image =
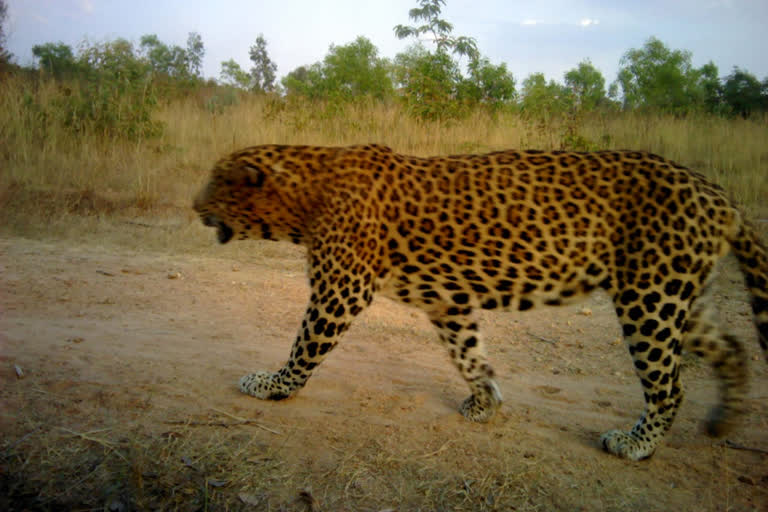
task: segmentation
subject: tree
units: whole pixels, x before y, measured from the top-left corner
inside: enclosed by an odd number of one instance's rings
[[[768,76],[763,80],[761,89],[762,103],[762,109],[764,112],[768,112]]]
[[[730,75],[727,76],[723,84],[722,91],[722,96],[726,107],[731,114],[739,115],[745,118],[758,111],[765,110],[763,91],[763,86],[755,76],[748,72],[737,67],[735,67]]]
[[[414,22],[423,24],[414,26],[408,26],[400,24],[394,27],[395,33],[399,40],[411,37],[418,39],[425,34],[431,35],[431,40],[436,46],[438,53],[448,52],[467,57],[472,61],[480,58],[475,38],[462,36],[458,37],[451,36],[454,25],[438,17],[441,13],[441,6],[445,6],[445,0],[417,0],[421,8],[414,8],[409,11],[409,18]]]
[[[93,128],[115,137],[143,138],[162,133],[162,125],[152,119],[152,113],[157,104],[154,85],[154,74],[150,63],[135,50],[132,43],[124,39],[117,39],[112,41],[81,47],[78,56],[78,69],[82,81],[80,102],[73,104],[70,122],[75,129],[80,129],[87,120]]]
[[[189,57],[186,50],[177,45],[169,46],[159,40],[156,34],[143,35],[140,40],[140,46],[147,58],[153,71],[157,73],[176,78],[186,78],[190,76],[190,68]]]
[[[327,99],[346,101],[367,97],[382,99],[392,95],[393,89],[390,63],[385,59],[379,57],[377,48],[366,38],[361,36],[351,43],[339,46],[331,45],[328,52],[322,61],[309,66],[302,66],[289,73],[281,82],[289,95],[298,94],[314,100]]]
[[[722,87],[717,66],[711,61],[699,68],[700,80],[700,86],[702,90],[704,109],[710,113],[719,113],[722,108]]]
[[[234,59],[229,59],[231,60],[221,62],[221,70],[220,75],[222,82],[243,89],[249,89],[251,82],[251,75],[244,71]]]
[[[600,71],[596,69],[588,59],[579,63],[577,67],[569,71],[565,75],[565,84],[572,95],[576,106],[580,109],[586,111],[592,111],[603,105],[606,101],[605,80]]]
[[[318,100],[323,99],[326,95],[322,66],[319,62],[309,66],[300,66],[286,75],[281,82],[288,95],[300,95],[313,100]]]
[[[277,66],[270,58],[267,51],[267,42],[263,36],[263,34],[259,34],[254,45],[250,46],[249,55],[250,59],[253,63],[250,73],[251,79],[251,89],[258,92],[269,92],[275,90],[276,71]]]
[[[363,36],[359,36],[354,42],[340,46],[331,45],[328,53],[324,59],[322,69],[323,78],[326,83],[326,90],[339,95],[344,99],[360,98],[365,96],[382,99],[391,95],[393,88],[390,72],[390,65],[386,59],[378,57],[378,50],[372,42]]]
[[[195,32],[190,32],[188,35],[186,51],[188,70],[187,70],[190,76],[201,77],[202,69],[202,63],[205,52],[204,44],[199,33]]]
[[[494,65],[486,58],[478,58],[469,63],[469,78],[466,80],[459,96],[461,98],[465,97],[474,103],[484,105],[496,110],[513,101],[516,97],[515,80],[512,73],[508,71],[506,64]]]
[[[54,43],[49,42],[41,45],[35,45],[32,49],[33,56],[38,60],[38,65],[41,70],[59,78],[65,75],[72,74],[76,71],[77,65],[72,48],[62,42]]]
[[[405,52],[398,54],[395,58],[395,77],[403,98],[408,108],[415,116],[431,120],[448,117],[456,117],[462,113],[461,105],[457,100],[462,79],[457,63],[445,52],[429,52],[421,44],[409,47]]]
[[[652,37],[645,44],[642,49],[631,49],[625,53],[620,62],[618,82],[622,89],[625,109],[639,108],[652,109],[667,112],[685,112],[693,109],[703,102],[703,94],[699,82],[700,72],[691,66],[691,52],[680,50],[670,50],[659,40]]]
[[[418,43],[395,58],[395,76],[410,111],[419,117],[431,119],[460,116],[471,103],[479,103],[489,99],[495,93],[501,97],[514,95],[514,81],[505,68],[492,66],[487,59],[481,60],[476,40],[470,37],[452,35],[454,25],[439,17],[446,0],[416,0],[419,6],[409,10],[409,18],[415,25],[396,25],[393,30],[399,39],[414,37]],[[468,58],[469,62],[467,67],[469,78],[464,78],[453,55]],[[437,49],[434,53],[427,51],[420,41],[424,35]]]
[[[524,113],[538,115],[558,113],[567,111],[573,104],[573,96],[570,90],[562,85],[551,79],[548,84],[543,73],[532,73],[523,82],[523,86],[521,107]]]
[[[5,46],[6,44],[5,22],[7,21],[8,13],[8,8],[7,4],[5,0],[0,0],[0,65],[7,62],[11,59],[11,54],[7,50]]]

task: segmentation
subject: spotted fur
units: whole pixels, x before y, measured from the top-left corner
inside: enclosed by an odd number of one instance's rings
[[[425,311],[471,392],[459,410],[472,421],[490,420],[502,401],[475,316],[476,309],[527,310],[537,306],[565,304],[601,287],[611,295],[647,404],[641,418],[630,431],[611,430],[600,438],[605,451],[631,459],[649,458],[671,425],[683,397],[680,375],[680,355],[683,347],[711,362],[720,381],[721,397],[708,422],[709,432],[720,435],[743,410],[746,385],[745,352],[739,340],[721,330],[707,306],[704,292],[716,263],[732,249],[746,278],[762,349],[768,342],[768,260],[764,246],[722,190],[700,175],[654,154],[630,151],[572,152],[504,151],[487,154],[424,158],[404,156],[377,145],[341,147],[271,146],[250,147],[221,159],[194,205],[204,224],[217,228],[219,242],[250,238],[289,241],[307,246],[311,298],[287,363],[279,371],[248,374],[240,380],[240,390],[258,398],[278,400],[294,395],[333,348],[352,321],[379,293]]]

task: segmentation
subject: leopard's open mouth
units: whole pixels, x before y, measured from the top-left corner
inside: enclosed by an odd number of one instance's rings
[[[207,226],[216,227],[217,229],[217,239],[221,244],[225,244],[233,238],[234,232],[231,227],[213,215],[207,215],[202,218],[203,224]]]

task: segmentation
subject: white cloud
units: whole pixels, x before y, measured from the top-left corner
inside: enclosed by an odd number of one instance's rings
[[[580,25],[584,27],[586,27],[594,25],[598,25],[600,22],[596,19],[585,18],[580,21]]]
[[[527,19],[523,21],[522,20],[521,25],[528,26],[533,26],[541,23],[540,21],[533,19]]]
[[[85,13],[89,14],[94,11],[92,10],[94,9],[92,0],[78,0],[78,4],[81,10]]]

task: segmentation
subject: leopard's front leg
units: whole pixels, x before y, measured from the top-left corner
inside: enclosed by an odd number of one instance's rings
[[[344,260],[331,252],[330,256],[337,256],[325,261],[312,259],[309,271],[312,295],[299,331],[294,342],[289,359],[281,369],[274,373],[266,371],[259,371],[245,375],[239,380],[239,388],[242,392],[261,399],[280,400],[290,397],[303,387],[315,369],[338,343],[342,335],[348,328],[353,318],[369,305],[373,297],[373,272],[366,270],[362,265],[355,267],[356,273],[348,267],[342,268]]]
[[[354,305],[344,305],[341,298],[329,294],[326,301],[312,300],[308,307],[291,351],[290,358],[282,368],[275,373],[260,371],[243,376],[239,382],[239,387],[242,392],[261,399],[280,400],[290,397],[303,387],[315,368],[319,365],[336,345],[351,323],[352,319],[363,307]]]

